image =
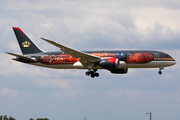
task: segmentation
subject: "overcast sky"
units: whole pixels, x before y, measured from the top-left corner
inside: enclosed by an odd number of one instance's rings
[[[148,120],[150,116],[142,112],[152,112],[152,119],[161,120],[180,120],[180,81],[179,77],[180,71],[179,63],[180,59],[180,0],[86,0],[0,0],[0,61],[0,114],[11,116],[19,120],[27,120],[30,118],[48,118],[51,120],[81,120],[85,117],[89,120]],[[86,70],[57,70],[32,66],[11,60],[12,56],[7,55],[3,52],[11,52],[21,54],[17,41],[13,32],[12,27],[19,27],[42,49],[46,51],[59,50],[59,49],[41,40],[40,37],[46,38],[79,50],[97,50],[146,49],[163,51],[171,55],[178,63],[174,66],[165,68],[162,75],[158,75],[158,69],[129,69],[128,74],[122,75],[115,75],[105,70],[98,70],[101,76],[93,79],[85,75]]]

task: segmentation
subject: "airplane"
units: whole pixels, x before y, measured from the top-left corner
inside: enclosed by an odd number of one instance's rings
[[[124,74],[128,73],[128,69],[131,68],[159,68],[159,72],[158,72],[161,76],[162,72],[161,70],[165,67],[171,66],[176,64],[176,61],[171,56],[166,53],[158,51],[150,50],[122,50],[100,51],[81,51],[71,48],[48,39],[42,38],[41,39],[61,49],[59,50],[61,51],[46,52],[39,48],[36,44],[32,42],[24,32],[18,27],[13,27],[14,32],[20,47],[23,55],[20,55],[8,52],[4,52],[6,53],[16,57],[16,58],[11,59],[13,60],[24,63],[37,66],[49,68],[60,69],[86,69],[88,70],[85,74],[92,77],[92,78],[100,76],[97,72],[98,69],[102,69],[109,70],[111,73],[116,74]]]

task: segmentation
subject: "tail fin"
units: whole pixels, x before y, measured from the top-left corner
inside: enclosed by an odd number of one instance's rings
[[[28,54],[30,54],[42,52],[43,51],[39,49],[26,35],[21,29],[17,27],[13,27],[14,32],[15,34],[20,47],[23,54],[23,55]]]

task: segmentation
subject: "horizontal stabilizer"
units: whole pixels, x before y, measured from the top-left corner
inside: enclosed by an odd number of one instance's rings
[[[18,57],[19,58],[26,59],[24,60],[35,61],[33,59],[20,55],[12,53],[6,52],[5,53],[7,54]]]

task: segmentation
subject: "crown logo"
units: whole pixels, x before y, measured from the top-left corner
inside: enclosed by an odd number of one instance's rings
[[[32,44],[30,42],[26,41],[22,43],[23,47],[28,47]]]

